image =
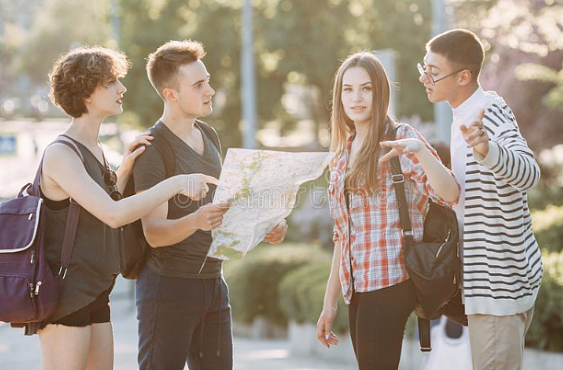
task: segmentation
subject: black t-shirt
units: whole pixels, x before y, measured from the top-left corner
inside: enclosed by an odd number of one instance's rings
[[[197,230],[191,236],[172,246],[150,248],[150,254],[147,263],[153,270],[162,275],[171,277],[194,278],[216,278],[221,276],[221,260],[206,257],[208,251],[212,241],[211,232],[207,231]],[[163,123],[163,122],[158,121],[155,126],[159,126],[159,132],[169,143],[175,155],[175,174],[183,174],[200,173],[219,178],[221,170],[221,161],[220,150],[209,135],[218,135],[211,127],[200,121],[196,121],[195,127],[202,132],[204,143],[204,154],[200,155],[177,136]],[[145,152],[136,160],[134,170],[134,179],[136,192],[149,189],[166,178],[164,161],[159,151],[153,146],[147,146]],[[215,190],[215,185],[209,184],[210,190],[205,198],[196,202],[183,195],[177,195],[168,201],[168,219],[178,219],[194,212],[200,207],[212,201]]]

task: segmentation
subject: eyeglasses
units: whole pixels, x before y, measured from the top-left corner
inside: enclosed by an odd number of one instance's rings
[[[123,198],[121,193],[117,190],[117,176],[115,172],[106,164],[106,168],[104,174],[104,183],[109,187],[110,193],[110,197],[115,201],[117,201]]]
[[[115,202],[123,198],[122,194],[118,191],[117,186],[117,177],[116,173],[112,170],[107,161],[104,154],[102,148],[102,155],[105,166],[104,178],[104,182],[108,187],[110,191],[110,196]]]
[[[467,68],[463,68],[458,70],[438,79],[434,79],[433,75],[426,70],[420,63],[417,63],[417,67],[421,77],[426,74],[426,75],[433,86],[434,85],[440,81],[464,70],[467,70]],[[468,71],[471,73],[470,69]]]

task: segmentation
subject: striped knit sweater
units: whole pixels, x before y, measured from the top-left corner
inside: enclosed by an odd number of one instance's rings
[[[485,107],[486,111],[483,122],[490,139],[490,149],[486,158],[479,158],[473,154],[473,150],[468,148],[466,154],[464,184],[463,237],[463,289],[467,314],[485,314],[499,316],[511,315],[524,312],[533,307],[541,283],[542,273],[541,252],[532,231],[531,214],[528,205],[526,191],[539,183],[540,171],[533,154],[520,132],[514,115],[503,99],[493,92],[483,92],[480,88],[470,100],[476,112]]]

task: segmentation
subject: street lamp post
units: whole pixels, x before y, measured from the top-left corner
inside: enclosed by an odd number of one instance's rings
[[[109,21],[111,28],[111,35],[115,42],[116,48],[119,43],[120,33],[119,4],[116,0],[112,0],[109,5]]]
[[[436,134],[436,139],[449,144],[450,142],[450,130],[452,119],[452,110],[448,103],[444,102],[434,104],[434,115]],[[432,33],[434,36],[446,31],[449,29],[449,24],[444,2],[443,0],[432,0]]]
[[[255,149],[256,145],[255,135],[257,128],[256,106],[255,67],[254,61],[253,38],[252,7],[251,0],[243,0],[242,15],[242,42],[241,63],[242,91],[243,143],[244,148]]]

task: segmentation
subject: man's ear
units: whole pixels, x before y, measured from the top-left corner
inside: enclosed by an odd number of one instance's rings
[[[162,91],[162,95],[165,101],[177,101],[177,93],[174,89],[168,88],[164,88]]]
[[[472,76],[473,78],[471,71],[470,71],[466,69],[459,72],[459,73],[457,77],[458,83],[461,86],[465,86],[471,83],[472,81]]]

